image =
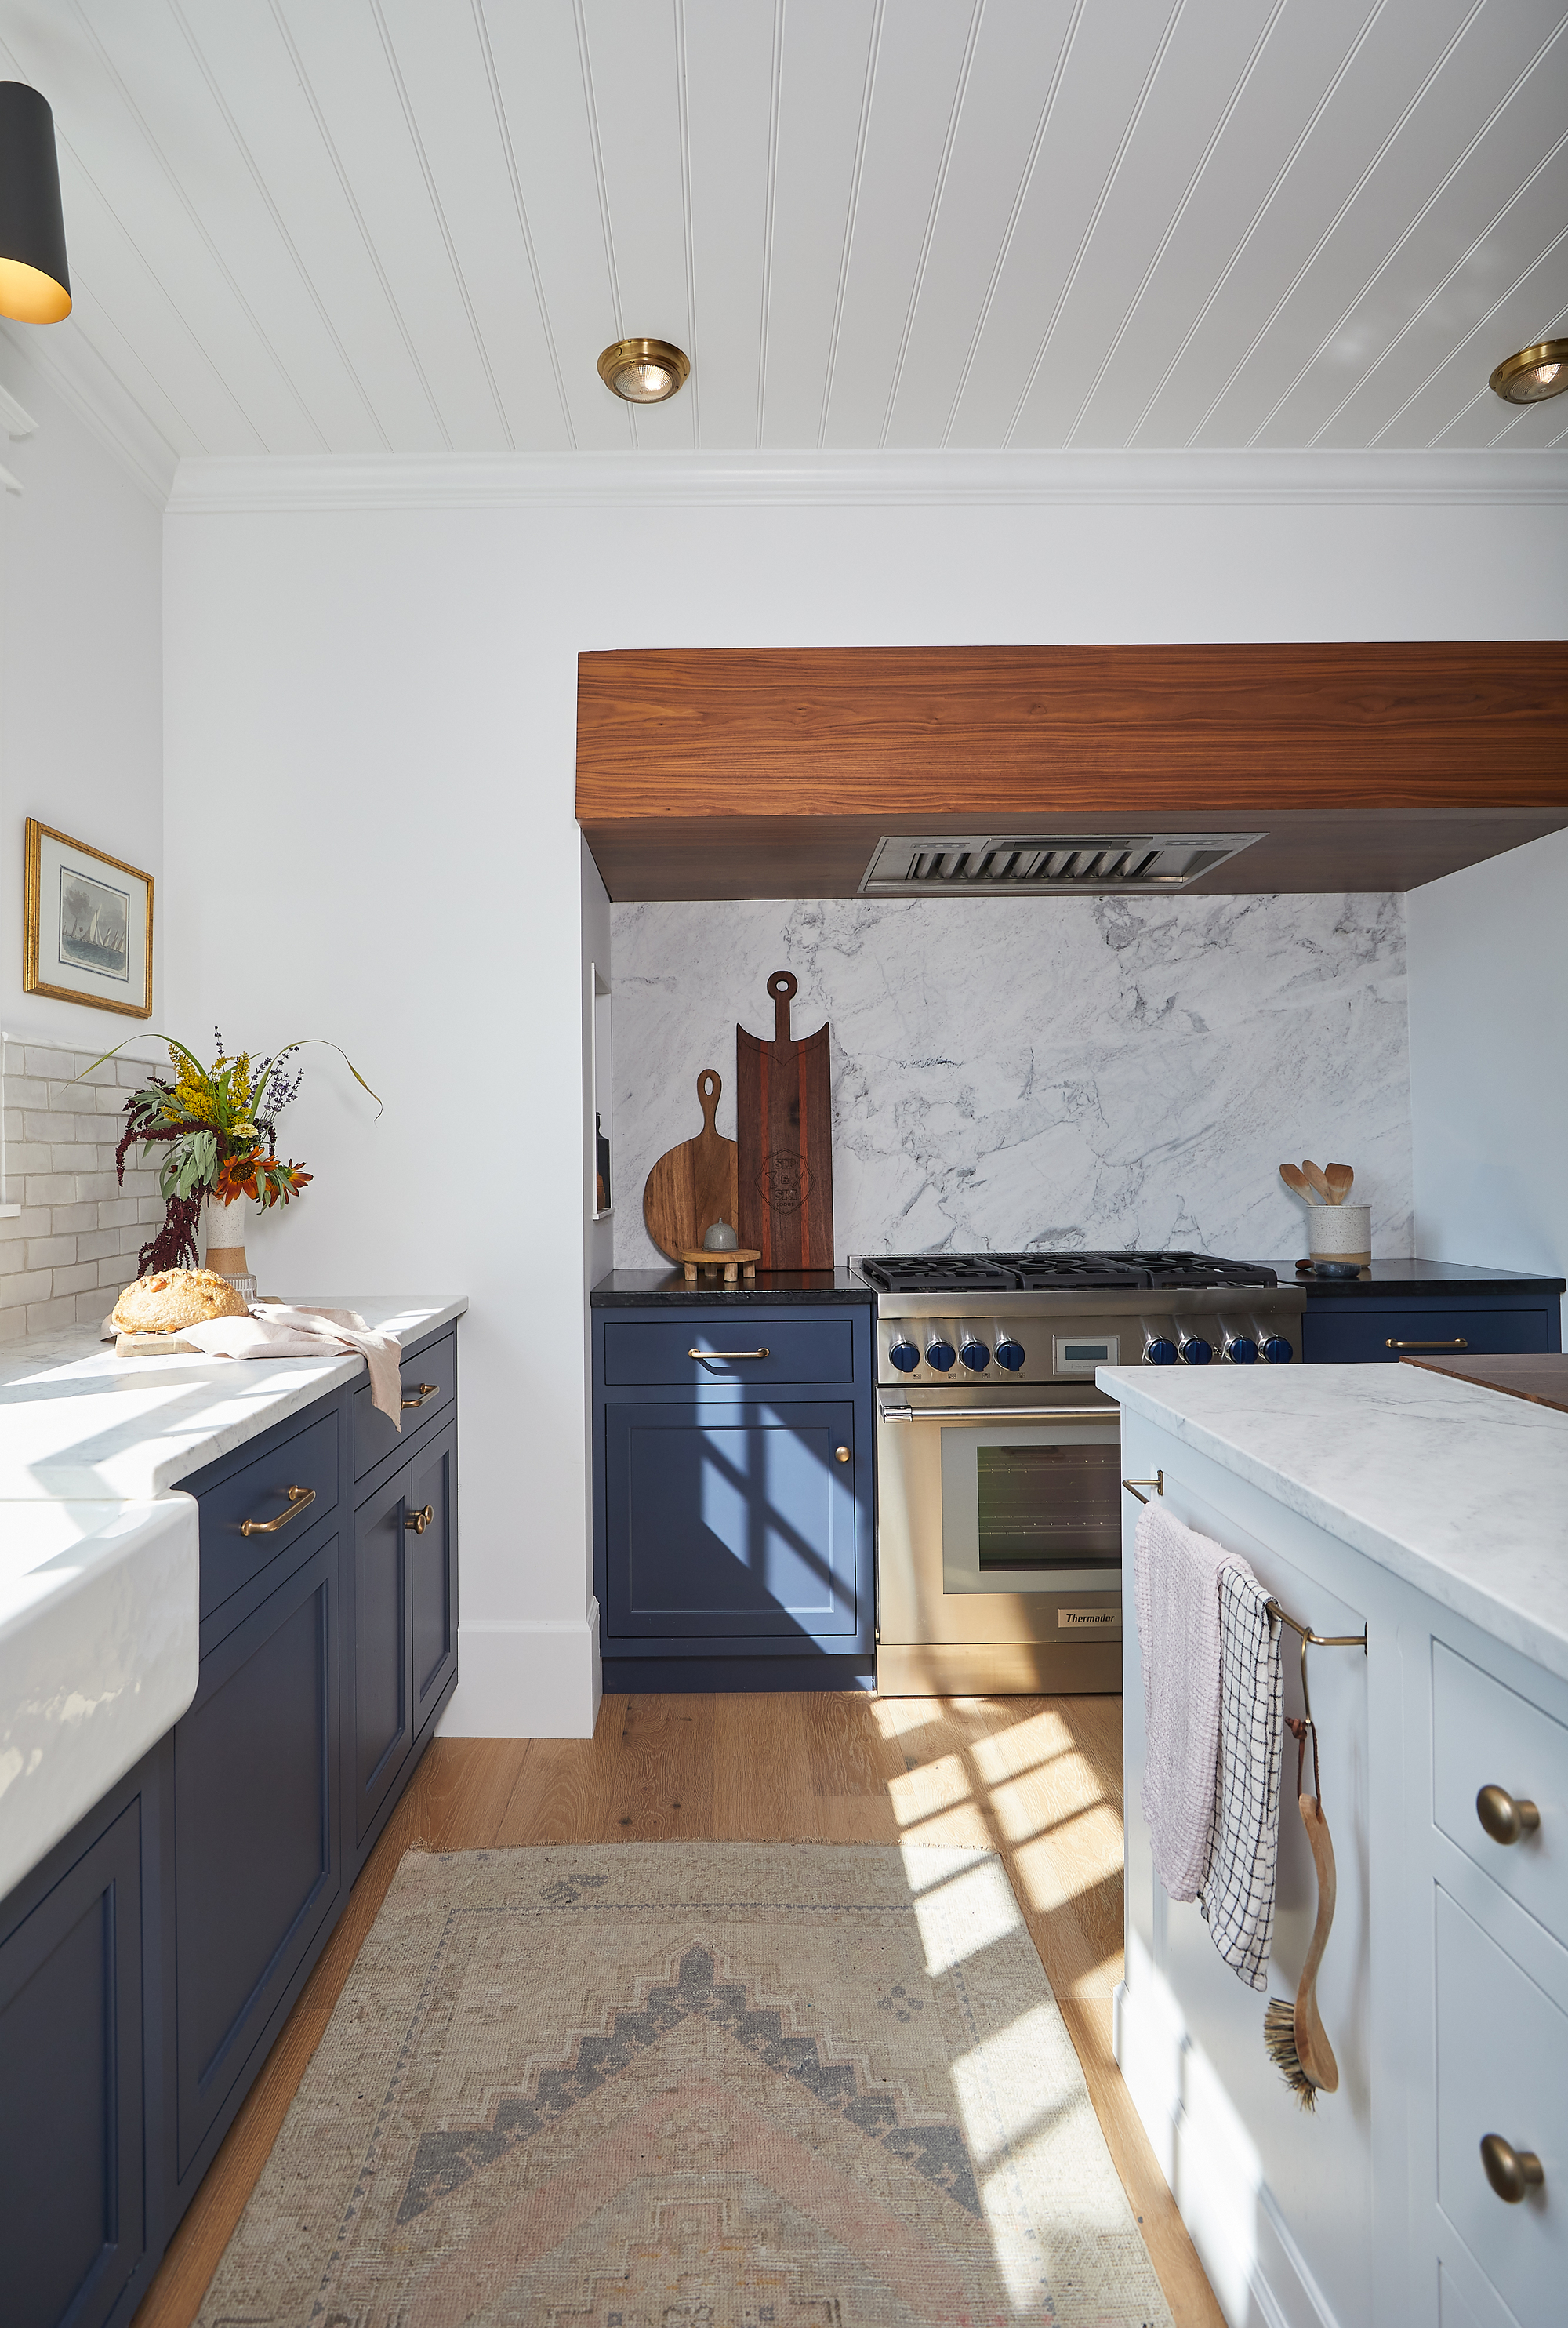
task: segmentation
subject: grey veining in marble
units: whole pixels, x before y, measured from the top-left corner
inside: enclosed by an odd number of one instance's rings
[[[1568,1571],[1563,1516],[1568,1507],[1568,1414],[1404,1366],[1321,1365],[1291,1370],[1100,1368],[1096,1382],[1128,1410],[1150,1420],[1543,1666],[1568,1679]]]
[[[1278,1180],[1278,1163],[1304,1155],[1350,1162],[1372,1206],[1375,1252],[1410,1253],[1412,1192],[1404,910],[1398,896],[1357,895],[1147,899],[830,901],[618,905],[613,907],[615,1262],[628,1268],[657,1261],[641,1219],[642,1186],[658,1154],[701,1129],[695,1078],[708,1065],[724,1077],[718,1128],[734,1136],[735,1023],[773,1035],[767,973],[786,967],[799,977],[795,1029],[832,1022],[835,1225],[838,1253],[952,1248],[1188,1246],[1240,1258],[1304,1253],[1302,1212]]]
[[[0,1499],[117,1500],[153,1497],[332,1390],[366,1372],[359,1355],[247,1361],[191,1357],[117,1358],[93,1327],[73,1327],[12,1345],[0,1355]],[[382,1297],[313,1295],[320,1305],[357,1310],[369,1327],[391,1330],[406,1347],[466,1311],[466,1297]]]

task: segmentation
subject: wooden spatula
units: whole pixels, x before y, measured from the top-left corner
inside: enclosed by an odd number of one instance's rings
[[[1343,1204],[1348,1197],[1354,1179],[1353,1169],[1344,1164],[1329,1163],[1325,1168],[1324,1177],[1329,1192],[1329,1202],[1336,1206]]]
[[[1281,1178],[1291,1190],[1311,1206],[1319,1202],[1316,1190],[1299,1166],[1287,1162],[1280,1167]]]
[[[653,1243],[670,1259],[678,1260],[684,1252],[700,1246],[707,1229],[721,1217],[734,1227],[737,1220],[737,1144],[717,1133],[715,1116],[723,1084],[718,1072],[705,1067],[697,1079],[697,1092],[703,1116],[702,1131],[662,1156],[651,1170],[643,1192],[644,1222]]]
[[[1302,1159],[1301,1171],[1321,1201],[1326,1204],[1331,1201],[1327,1178],[1321,1167],[1310,1159]]]

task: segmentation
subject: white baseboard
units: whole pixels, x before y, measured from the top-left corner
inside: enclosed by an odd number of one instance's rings
[[[437,1728],[445,1737],[591,1738],[602,1694],[598,1604],[592,1599],[583,1619],[525,1620],[478,1619],[460,1621],[458,1636],[459,1683]]]

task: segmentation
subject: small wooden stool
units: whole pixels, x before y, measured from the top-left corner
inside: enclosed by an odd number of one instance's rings
[[[723,1268],[725,1285],[733,1287],[738,1284],[741,1269],[748,1281],[755,1281],[756,1263],[761,1257],[760,1249],[737,1248],[727,1251],[696,1248],[681,1252],[680,1257],[687,1283],[696,1283],[699,1266],[709,1272]]]

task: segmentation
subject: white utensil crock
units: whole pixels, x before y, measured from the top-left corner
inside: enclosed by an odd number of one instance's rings
[[[1310,1258],[1338,1261],[1364,1265],[1370,1262],[1370,1206],[1364,1205],[1344,1205],[1337,1206],[1319,1206],[1310,1208],[1307,1216]]]

